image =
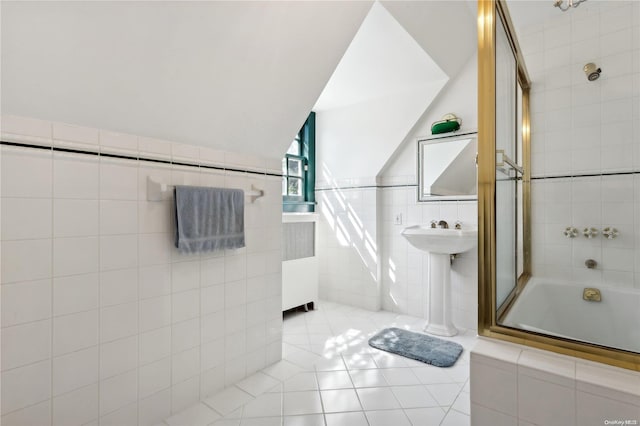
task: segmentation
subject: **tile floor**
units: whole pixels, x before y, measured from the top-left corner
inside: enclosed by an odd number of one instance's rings
[[[373,312],[334,303],[321,301],[314,311],[293,313],[285,316],[283,331],[283,360],[259,372],[190,408],[165,420],[161,426],[406,426],[469,426],[469,351],[476,339],[475,330],[461,330],[459,335],[450,339],[463,345],[465,351],[455,365],[449,368],[438,368],[368,347],[367,339],[382,328],[393,326],[421,332],[424,319],[382,311]]]

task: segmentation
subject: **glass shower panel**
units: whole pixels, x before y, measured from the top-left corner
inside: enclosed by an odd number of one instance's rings
[[[502,21],[498,18],[496,28],[496,139],[497,162],[502,162],[503,166],[496,167],[496,306],[500,307],[512,292],[517,283],[516,272],[517,258],[516,254],[517,172],[504,159],[517,159],[516,134],[517,95],[516,90],[516,61],[512,50]]]

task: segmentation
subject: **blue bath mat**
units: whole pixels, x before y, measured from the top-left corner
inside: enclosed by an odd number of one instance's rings
[[[375,348],[383,350],[439,367],[450,367],[457,361],[463,350],[460,344],[433,337],[423,334],[409,331],[397,328],[388,328],[381,331],[369,339],[369,345]]]

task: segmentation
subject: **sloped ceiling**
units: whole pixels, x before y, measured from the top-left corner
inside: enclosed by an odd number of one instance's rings
[[[423,49],[380,3],[374,4],[315,106],[316,116],[317,159],[320,164],[318,170],[324,172],[316,178],[322,185],[330,184],[332,180],[375,177],[421,115],[447,81],[447,76]]]
[[[381,3],[431,57],[450,78],[456,75],[476,49],[477,32],[476,19],[467,1],[393,1],[381,1]]]
[[[2,1],[2,38],[2,112],[70,123],[278,158],[282,156],[319,96],[371,6],[367,1],[326,2],[322,1],[230,2],[10,2]]]
[[[343,107],[402,92],[413,91],[416,87],[448,79],[438,65],[391,15],[380,3],[375,2],[314,107],[315,112]]]
[[[374,4],[316,105],[319,169],[325,173],[317,178],[321,185],[329,184],[331,180],[372,179],[381,173],[394,153],[408,143],[407,138],[449,79],[457,76],[464,69],[477,47],[476,23],[473,6],[469,1],[381,1]],[[475,102],[475,98],[469,97],[461,102]],[[406,170],[401,174],[409,175],[415,171]]]

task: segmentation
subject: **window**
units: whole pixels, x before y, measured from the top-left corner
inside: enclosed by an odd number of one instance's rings
[[[282,161],[283,180],[282,182],[283,212],[313,212],[315,207],[315,113],[311,113],[294,139]]]

